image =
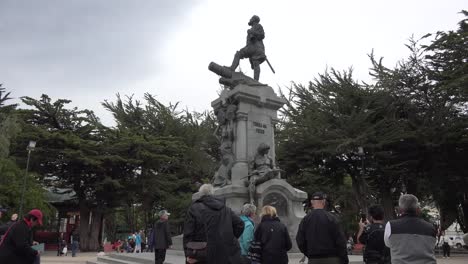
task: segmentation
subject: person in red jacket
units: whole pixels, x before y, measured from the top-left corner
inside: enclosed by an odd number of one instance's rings
[[[41,211],[37,209],[33,209],[21,220],[10,226],[0,243],[0,263],[23,264],[29,264],[36,263],[40,253],[32,248],[32,227],[42,224],[43,215]]]

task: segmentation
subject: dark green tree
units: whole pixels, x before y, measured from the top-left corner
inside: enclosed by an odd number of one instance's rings
[[[104,129],[92,112],[87,110],[70,109],[66,107],[70,100],[60,99],[54,102],[46,95],[42,95],[39,100],[23,96],[22,101],[32,109],[22,110],[20,115],[23,123],[23,128],[13,145],[13,154],[18,164],[24,164],[25,146],[29,140],[34,140],[38,143],[35,152],[31,159],[31,169],[40,175],[43,183],[46,187],[68,188],[75,192],[79,202],[80,218],[80,226],[81,250],[97,250],[99,246],[99,237],[102,224],[104,210],[110,202],[108,192],[116,188],[116,183],[102,166],[106,158],[101,155],[104,141],[101,133]]]
[[[190,113],[186,111],[180,111],[176,105],[165,106],[149,94],[145,94],[145,100],[144,104],[130,97],[123,101],[118,94],[115,102],[104,101],[103,105],[114,115],[117,126],[109,132],[113,135],[107,138],[113,147],[111,148],[120,159],[131,161],[126,163],[132,165],[134,174],[130,181],[123,183],[129,192],[125,197],[125,203],[129,209],[135,204],[141,204],[141,209],[144,213],[141,226],[146,227],[156,220],[154,216],[158,210],[165,208],[175,213],[170,217],[174,227],[181,226],[184,218],[184,214],[191,200],[191,195],[195,189],[194,183],[202,181],[207,175],[212,175],[214,168],[214,162],[209,152],[213,152],[211,145],[206,140],[210,138],[213,124],[211,116],[204,114]],[[137,224],[130,214],[126,223],[136,229]]]
[[[45,203],[44,191],[38,182],[34,174],[30,173],[26,174],[25,167],[19,167],[10,156],[10,143],[21,130],[16,111],[17,104],[8,104],[8,100],[13,99],[9,97],[10,93],[6,91],[0,84],[0,204],[5,207],[11,208],[10,213],[16,213],[19,207],[24,178],[26,176],[26,188],[24,204],[24,209],[41,208],[48,217],[51,208]],[[26,145],[23,145],[24,149],[26,149]]]

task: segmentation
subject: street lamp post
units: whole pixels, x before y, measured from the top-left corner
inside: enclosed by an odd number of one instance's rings
[[[29,163],[30,159],[31,151],[33,151],[36,145],[36,141],[29,141],[29,143],[27,147],[28,152],[26,168],[26,171],[23,177],[23,183],[21,195],[20,206],[19,211],[20,215],[23,215],[23,210],[24,196],[26,188],[26,180],[29,168]]]

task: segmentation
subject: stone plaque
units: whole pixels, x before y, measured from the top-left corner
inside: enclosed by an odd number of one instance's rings
[[[256,153],[258,147],[261,143],[265,143],[269,145],[272,149],[274,148],[273,133],[273,128],[271,122],[271,117],[267,115],[253,112],[249,112],[248,117],[247,132],[248,152],[248,156],[249,160],[252,160]],[[269,155],[274,159],[274,155],[273,151],[270,151]]]

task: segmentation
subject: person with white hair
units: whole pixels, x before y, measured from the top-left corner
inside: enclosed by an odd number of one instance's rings
[[[202,196],[193,202],[187,212],[184,226],[183,239],[184,249],[187,263],[208,264],[217,264],[221,263],[232,264],[237,264],[241,263],[240,254],[240,248],[237,240],[244,230],[244,223],[230,208],[225,205],[225,200],[213,196],[214,190],[212,184],[205,184],[200,187],[199,192]]]
[[[436,228],[430,223],[417,216],[420,214],[420,208],[418,198],[411,194],[403,194],[399,200],[399,209],[402,216],[398,219],[389,221],[385,228],[384,239],[386,246],[390,248],[392,264],[437,264],[434,252],[434,246],[436,242]]]
[[[244,230],[239,240],[241,251],[241,256],[243,263],[247,264],[250,263],[249,259],[247,258],[250,246],[254,238],[254,234],[255,226],[253,218],[255,217],[257,208],[254,204],[245,203],[243,206],[240,218],[244,223]]]

